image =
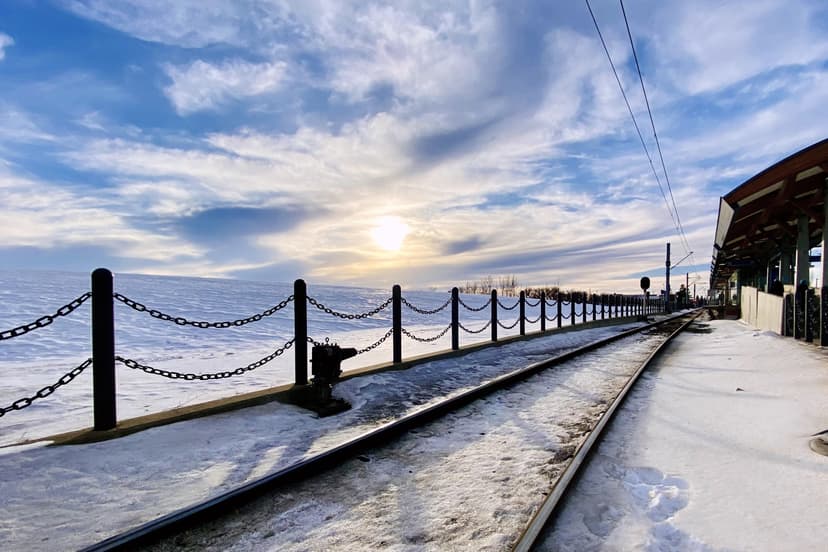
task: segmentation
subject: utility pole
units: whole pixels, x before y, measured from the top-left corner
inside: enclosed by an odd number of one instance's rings
[[[666,248],[666,285],[665,308],[665,312],[670,313],[670,269],[671,265],[670,260],[670,248],[671,244],[667,241]]]

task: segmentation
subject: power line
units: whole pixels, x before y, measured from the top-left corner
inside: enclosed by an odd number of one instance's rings
[[[645,87],[642,73],[633,40],[630,27],[623,0],[619,0],[629,40],[641,86],[659,156],[662,168],[675,214],[679,233],[686,251],[688,251],[693,265],[696,264],[695,259],[681,221],[679,211],[673,193],[655,125],[654,120]]]
[[[684,242],[684,246],[688,252],[691,251],[681,222],[679,213],[672,190],[665,162],[654,122],[654,120],[645,87],[641,70],[624,5],[623,0],[619,0],[630,44],[643,94],[659,156],[662,168],[675,214],[680,236]]]
[[[669,214],[674,225],[678,231],[678,226],[671,207],[664,190],[657,172],[654,166],[652,159],[641,132],[618,74],[592,9],[588,0],[584,0],[588,9],[602,45],[622,95],[646,156],[663,198]]]

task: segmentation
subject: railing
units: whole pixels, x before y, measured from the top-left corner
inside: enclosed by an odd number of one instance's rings
[[[527,335],[526,325],[539,325],[538,335],[548,332],[547,322],[554,323],[557,329],[562,328],[565,320],[572,327],[578,318],[585,324],[590,316],[593,321],[640,315],[647,315],[660,311],[661,305],[658,299],[645,300],[643,296],[609,295],[588,295],[584,293],[561,294],[549,300],[543,293],[533,301],[522,292],[513,302],[500,299],[494,289],[485,304],[475,307],[464,302],[456,287],[452,289],[449,298],[438,307],[430,309],[420,307],[405,298],[399,285],[393,286],[391,296],[371,309],[361,313],[349,313],[338,311],[308,295],[306,283],[301,279],[294,281],[294,293],[263,312],[229,321],[200,321],[172,315],[150,307],[114,291],[112,272],[101,267],[92,273],[91,290],[56,310],[54,314],[41,317],[33,322],[0,332],[0,341],[20,337],[51,324],[60,318],[69,315],[91,298],[92,355],[58,379],[54,384],[46,386],[29,397],[18,399],[6,407],[0,407],[0,416],[28,407],[35,401],[46,397],[73,380],[91,365],[93,369],[94,430],[109,430],[117,425],[115,373],[116,363],[153,375],[188,381],[222,379],[244,374],[266,365],[292,348],[294,353],[294,383],[305,386],[308,382],[308,344],[319,344],[308,332],[308,304],[328,315],[344,320],[358,320],[375,317],[390,306],[392,313],[392,325],[382,337],[357,352],[362,354],[377,348],[388,340],[392,339],[392,363],[402,363],[402,336],[421,343],[433,343],[450,333],[451,351],[460,350],[460,333],[475,335],[489,330],[491,342],[498,342],[498,329],[511,330],[517,327],[520,336]],[[272,352],[255,362],[230,370],[198,374],[159,369],[117,354],[115,348],[114,304],[115,300],[136,311],[162,321],[198,329],[221,329],[245,326],[280,313],[292,304],[294,336]],[[421,337],[403,325],[403,307],[423,316],[435,316],[450,308],[450,318],[447,325],[434,335]],[[460,310],[472,313],[482,313],[489,309],[489,320],[480,328],[468,328],[461,321]],[[499,316],[499,308],[504,312],[517,311],[515,319],[505,323]],[[527,307],[538,310],[534,316],[527,315]]]

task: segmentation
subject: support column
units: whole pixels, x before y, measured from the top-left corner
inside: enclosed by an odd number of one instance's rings
[[[822,266],[821,281],[820,310],[819,344],[824,347],[828,345],[828,247],[828,208],[828,178],[826,178],[823,193],[826,200],[824,206],[824,220],[822,232],[822,249],[821,258]]]
[[[797,240],[795,274],[795,278],[794,283],[796,287],[796,294],[794,304],[794,337],[798,339],[804,338],[806,334],[807,314],[807,301],[806,299],[809,276],[809,257],[808,253],[809,247],[808,216],[800,215],[797,220]]]

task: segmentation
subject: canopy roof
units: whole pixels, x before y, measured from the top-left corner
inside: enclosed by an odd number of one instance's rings
[[[809,234],[812,248],[821,242],[824,221],[825,183],[828,176],[828,138],[803,149],[760,172],[721,198],[714,245],[714,252],[711,270],[711,288],[720,287],[736,269],[748,267],[762,267],[778,253],[795,251],[797,235],[797,219],[803,215],[809,217]]]

